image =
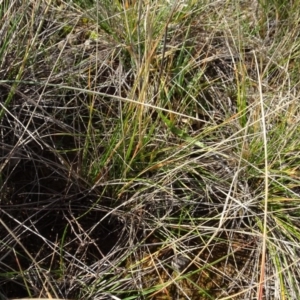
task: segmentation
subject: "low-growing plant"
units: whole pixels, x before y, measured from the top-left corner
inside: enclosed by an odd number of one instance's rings
[[[43,1],[14,0],[3,2],[0,9],[0,134],[1,138],[0,215],[1,236],[0,291],[1,298],[128,299],[299,299],[299,294],[299,125],[298,56],[299,40],[297,26],[299,22],[297,3],[269,2],[175,0],[171,1]]]

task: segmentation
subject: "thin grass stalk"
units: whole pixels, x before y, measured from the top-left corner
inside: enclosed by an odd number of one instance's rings
[[[254,55],[258,81],[258,87],[260,96],[261,112],[261,120],[263,136],[264,154],[265,169],[264,172],[264,208],[263,233],[262,237],[263,241],[262,248],[261,265],[261,269],[259,283],[259,287],[257,295],[257,298],[260,300],[263,298],[265,277],[265,265],[266,261],[267,241],[267,230],[268,208],[269,187],[269,183],[268,179],[269,177],[268,158],[267,135],[265,114],[264,107],[264,103],[262,91],[262,83],[259,74],[260,74],[259,65],[257,60],[256,55]]]

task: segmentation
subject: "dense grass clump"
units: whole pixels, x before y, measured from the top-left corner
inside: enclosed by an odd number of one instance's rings
[[[0,9],[0,142],[1,146],[0,183],[0,298],[128,299],[300,299],[300,277],[299,270],[300,240],[299,99],[299,1],[204,1],[187,0],[85,1],[3,0]]]

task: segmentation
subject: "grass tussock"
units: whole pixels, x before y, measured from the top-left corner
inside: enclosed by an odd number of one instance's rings
[[[159,1],[59,1],[3,0],[0,7],[0,141],[1,145],[0,208],[0,294],[1,298],[134,299],[300,299],[299,248],[299,175],[299,44],[299,1]]]

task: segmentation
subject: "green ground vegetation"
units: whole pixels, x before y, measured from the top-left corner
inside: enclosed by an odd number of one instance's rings
[[[106,1],[2,0],[0,7],[0,139],[1,147],[0,186],[0,298],[123,299],[300,299],[300,218],[300,154],[299,25],[299,1],[275,0],[265,1],[167,0]]]

